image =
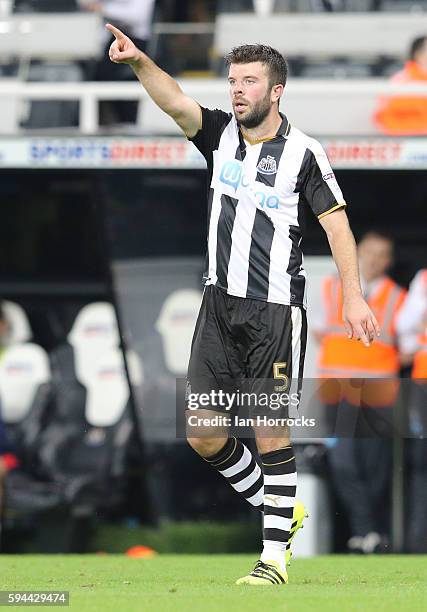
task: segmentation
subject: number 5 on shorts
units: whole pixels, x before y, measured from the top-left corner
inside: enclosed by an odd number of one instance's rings
[[[274,389],[276,391],[280,391],[284,392],[288,388],[289,382],[289,377],[285,373],[286,368],[287,364],[286,362],[277,362],[273,364],[273,378],[276,380],[282,380],[283,384],[279,386],[275,386]]]

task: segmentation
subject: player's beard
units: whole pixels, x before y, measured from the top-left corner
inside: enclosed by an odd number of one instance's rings
[[[240,125],[248,129],[251,129],[259,126],[263,122],[270,112],[271,106],[270,93],[268,92],[264,98],[255,103],[249,113],[244,117],[239,117],[235,114],[236,118]]]

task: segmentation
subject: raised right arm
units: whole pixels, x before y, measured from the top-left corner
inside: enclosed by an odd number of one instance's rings
[[[115,39],[111,45],[108,55],[113,63],[126,63],[131,67],[140,82],[154,102],[166,113],[172,117],[188,138],[193,138],[201,127],[201,108],[195,100],[185,94],[174,79],[155,64],[147,55],[137,48],[130,38],[113,25],[107,24],[107,29],[114,35]]]

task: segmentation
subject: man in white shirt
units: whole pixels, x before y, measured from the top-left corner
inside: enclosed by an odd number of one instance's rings
[[[427,530],[425,518],[427,511],[427,383],[427,267],[416,274],[410,285],[407,298],[399,314],[397,322],[397,331],[399,335],[401,350],[407,357],[407,361],[413,361],[412,374],[413,384],[410,393],[410,419],[412,439],[406,443],[410,467],[408,477],[407,497],[408,501],[408,524],[406,547],[407,552],[422,554],[427,552]]]
[[[154,9],[155,0],[78,0],[82,10],[101,13],[106,21],[113,21],[120,24],[126,33],[144,47],[151,34],[151,27]],[[109,47],[113,38],[112,36],[109,40]]]
[[[105,22],[111,21],[118,24],[121,30],[133,39],[138,47],[144,51],[150,37],[155,4],[156,0],[78,0],[81,8],[86,11],[101,13]],[[119,123],[136,123],[138,108],[138,101],[106,101],[100,103],[100,125]],[[133,74],[124,65],[122,71],[111,63],[108,56],[108,50],[115,37],[106,35],[105,47],[102,57],[97,63],[93,77],[94,81],[124,81],[133,80]]]

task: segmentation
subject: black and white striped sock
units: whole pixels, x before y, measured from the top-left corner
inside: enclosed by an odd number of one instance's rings
[[[297,481],[296,464],[293,450],[291,446],[269,452],[261,455],[262,467],[264,478],[264,515],[263,524],[264,530],[263,551],[261,557],[262,561],[277,561],[284,571],[286,569],[285,560],[285,553],[292,524],[293,511],[295,500]]]
[[[238,492],[253,506],[262,511],[264,502],[263,489],[263,475],[250,450],[241,442],[234,437],[228,439],[223,448],[213,456],[206,458],[206,461],[228,480],[232,487]]]

